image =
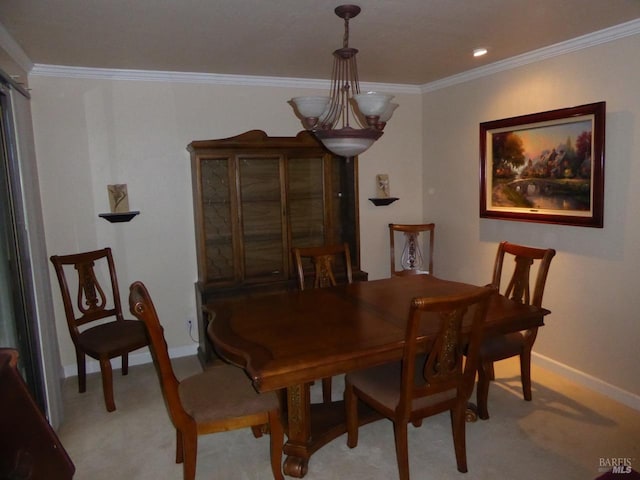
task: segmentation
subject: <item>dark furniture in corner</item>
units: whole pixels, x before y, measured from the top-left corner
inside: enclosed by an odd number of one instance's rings
[[[0,348],[0,479],[49,480],[68,480],[73,478],[75,466],[49,423],[35,402],[17,368],[18,353],[15,349]]]

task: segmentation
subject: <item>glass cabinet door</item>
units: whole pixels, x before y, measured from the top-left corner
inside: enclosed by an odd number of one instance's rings
[[[230,196],[230,158],[206,158],[201,161],[201,185],[204,245],[206,262],[206,281],[234,281],[236,269],[234,265],[233,232]]]
[[[325,241],[325,223],[324,174],[324,164],[322,155],[317,157],[299,158],[293,157],[288,159],[287,167],[288,181],[288,192],[289,222],[291,233],[291,247],[306,247],[323,245]]]
[[[287,273],[285,267],[283,249],[285,242],[283,223],[284,216],[283,207],[283,193],[281,171],[282,155],[244,156],[238,156],[238,164],[241,212],[242,242],[245,280],[258,280],[266,278],[285,278]]]

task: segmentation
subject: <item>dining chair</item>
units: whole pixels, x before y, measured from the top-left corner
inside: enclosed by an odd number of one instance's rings
[[[293,247],[293,252],[296,269],[299,290],[303,290],[308,286],[315,288],[320,288],[337,285],[339,283],[353,283],[353,277],[350,250],[348,244],[346,243],[309,247]],[[313,267],[313,272],[311,286],[305,271],[305,263],[309,262]],[[340,275],[337,274],[339,267]]]
[[[10,348],[0,348],[0,479],[29,479],[70,480],[74,477],[75,466],[54,430],[37,404],[21,374],[18,365],[18,350]]]
[[[556,253],[554,249],[542,249],[515,244],[504,241],[499,244],[495,260],[491,285],[500,290],[505,258],[514,260],[514,269],[503,293],[507,297],[519,303],[541,307],[547,276],[551,262]],[[488,419],[488,395],[490,382],[495,379],[494,362],[516,356],[520,357],[521,380],[524,399],[529,402],[532,398],[531,383],[531,351],[537,335],[538,327],[523,331],[489,337],[484,340],[480,349],[480,356],[478,368],[478,384],[476,388],[478,416],[482,419]],[[532,266],[537,263],[537,272],[531,293]]]
[[[315,288],[322,288],[336,285],[340,283],[353,283],[353,278],[350,251],[348,244],[346,243],[311,247],[296,247],[292,248],[296,269],[298,286],[300,290],[305,290],[306,285]],[[329,377],[322,380],[323,403],[330,403],[332,394],[332,379]],[[309,262],[313,267],[313,274],[309,278],[305,273],[305,262]],[[336,278],[338,266],[342,274]]]
[[[421,224],[401,224],[389,223],[390,247],[390,270],[391,276],[398,275],[427,274],[433,274],[434,229],[435,231],[435,223]],[[403,234],[404,238],[404,242],[400,256],[396,258],[395,244],[397,234]],[[428,241],[426,247],[427,256],[425,260],[423,249],[423,245],[425,241]],[[424,238],[428,235],[428,240]]]
[[[110,359],[121,357],[121,375],[128,375],[128,353],[148,345],[143,323],[136,320],[125,319],[122,313],[120,296],[114,262],[111,249],[105,248],[100,250],[68,255],[54,255],[50,257],[56,273],[61,292],[69,332],[75,348],[78,373],[79,393],[86,392],[86,355],[99,361],[101,371],[104,399],[108,412],[116,410],[113,391],[113,377]],[[77,275],[77,289],[75,306],[70,289],[74,269]]]
[[[204,371],[179,381],[173,370],[163,329],[159,321],[155,307],[147,289],[142,282],[136,281],[130,285],[129,303],[131,312],[146,325],[151,353],[170,418],[176,430],[176,463],[183,463],[183,480],[195,480],[198,436],[249,427],[257,437],[264,431],[270,431],[270,459],[273,475],[276,480],[283,480],[282,465],[282,455],[284,439],[284,430],[281,422],[279,400],[275,392],[261,393],[256,392],[242,369],[226,363],[215,364]]]
[[[467,472],[465,429],[467,403],[473,389],[480,345],[489,300],[495,289],[489,286],[477,288],[464,295],[437,297],[417,297],[412,300],[406,326],[402,360],[345,374],[345,397],[347,432],[347,444],[351,449],[358,445],[358,400],[362,401],[393,422],[398,467],[400,480],[409,480],[408,439],[408,422],[420,425],[423,419],[446,411],[450,413],[455,454],[458,471]],[[437,329],[434,341],[425,347],[420,341],[425,328]],[[468,345],[468,355],[463,363],[465,345]],[[426,349],[428,354],[421,353]]]

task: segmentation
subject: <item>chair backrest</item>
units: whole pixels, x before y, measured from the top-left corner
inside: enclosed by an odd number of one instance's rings
[[[72,338],[76,339],[79,326],[104,318],[113,317],[117,320],[123,320],[118,284],[112,253],[110,247],[99,250],[62,256],[56,255],[51,256],[50,259],[54,267],[60,287],[67,321]],[[77,271],[78,285],[75,307],[69,287],[69,283],[65,271],[71,272],[71,267]],[[96,268],[101,273],[109,274],[109,289],[105,291],[96,274]]]
[[[169,415],[175,427],[179,428],[189,422],[193,422],[192,418],[184,409],[181,402],[178,389],[180,383],[174,373],[168,352],[168,348],[160,322],[152,300],[145,285],[139,280],[130,285],[129,305],[131,313],[146,325],[149,346]]]
[[[336,279],[336,269],[339,267],[344,269],[344,279],[345,283],[352,283],[353,279],[350,250],[347,243],[342,244],[328,245],[313,247],[297,248],[293,248],[293,253],[295,261],[299,289],[304,291],[305,287],[304,258],[310,259],[314,269],[313,288],[321,288],[331,286],[335,286],[338,282]]]
[[[456,392],[456,398],[462,396],[466,399],[472,394],[484,324],[490,298],[496,291],[492,286],[474,288],[469,294],[441,297],[420,297],[412,299],[406,332],[402,366],[402,388],[397,412],[408,419],[414,399],[452,390]],[[422,366],[422,373],[415,371],[420,367],[418,341],[422,334],[421,327],[438,326],[436,337]],[[416,378],[422,378],[422,382],[416,382]],[[466,361],[462,361],[466,351]]]
[[[518,302],[541,307],[547,277],[551,261],[557,252],[553,249],[543,249],[514,244],[504,241],[499,244],[494,266],[492,281],[493,286],[500,290],[502,273],[506,254],[512,255],[515,264],[513,273],[505,288],[503,295]],[[539,261],[532,295],[530,286],[531,268],[535,261]]]
[[[433,263],[434,235],[435,223],[421,224],[399,224],[389,223],[390,247],[390,275],[433,274]],[[398,268],[395,249],[396,235],[398,232],[404,234],[404,243],[399,261],[400,266]],[[428,235],[427,258],[425,259],[423,250],[424,238],[421,234]]]

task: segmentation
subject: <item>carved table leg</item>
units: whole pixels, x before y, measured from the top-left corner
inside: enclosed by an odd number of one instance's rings
[[[310,440],[311,430],[310,405],[310,384],[303,384],[289,387],[287,389],[288,429],[288,440],[284,446],[284,452],[287,456],[284,462],[284,473],[290,476],[300,478],[304,477],[308,470],[309,455],[308,448]]]
[[[323,446],[346,432],[345,408],[343,401],[325,402],[310,404],[310,384],[303,384],[287,387],[287,417],[288,421],[287,430],[288,440],[283,447],[283,451],[286,456],[283,469],[286,475],[299,478],[304,477],[308,470],[310,456]],[[361,403],[359,415],[360,426],[382,418],[380,414]]]

